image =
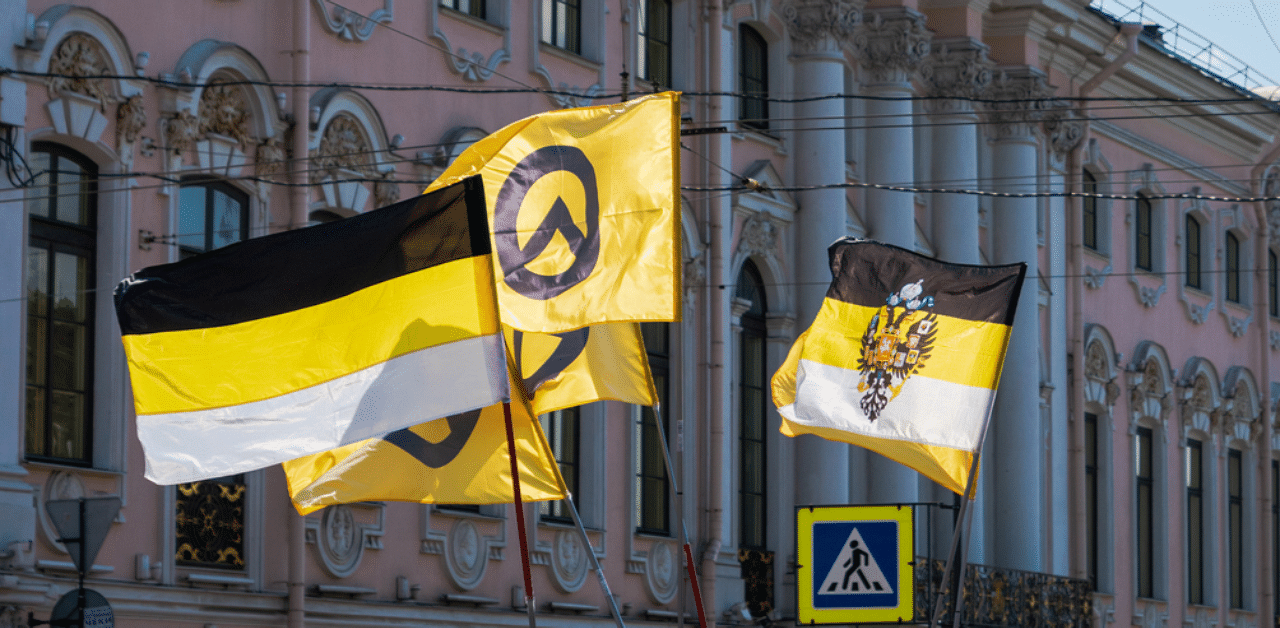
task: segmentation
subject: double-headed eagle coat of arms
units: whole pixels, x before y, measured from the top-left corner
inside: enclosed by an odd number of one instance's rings
[[[938,315],[928,310],[935,304],[932,296],[923,296],[923,279],[906,285],[886,299],[886,303],[871,319],[863,335],[860,355],[856,364],[861,375],[857,390],[863,394],[859,405],[872,423],[878,418],[890,401],[897,397],[908,379],[921,368],[930,354],[938,332]]]

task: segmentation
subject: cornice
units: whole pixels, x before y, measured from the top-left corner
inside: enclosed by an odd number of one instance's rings
[[[1245,196],[1249,194],[1249,187],[1230,180],[1202,165],[1184,157],[1179,153],[1154,143],[1148,138],[1118,126],[1108,121],[1095,119],[1089,122],[1092,134],[1104,136],[1151,158],[1151,160],[1165,163],[1205,182],[1220,188],[1225,192],[1236,195]]]

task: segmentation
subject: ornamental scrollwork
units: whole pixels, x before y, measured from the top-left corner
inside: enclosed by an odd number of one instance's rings
[[[1263,186],[1263,195],[1269,199],[1265,204],[1267,217],[1269,241],[1272,246],[1280,245],[1280,168],[1274,167],[1266,174]]]
[[[284,171],[286,156],[285,148],[278,137],[272,137],[264,140],[257,145],[255,157],[256,177],[264,179],[271,179],[279,177]]]
[[[313,169],[311,174],[312,182],[316,183],[338,170],[345,170],[366,175],[372,174],[371,162],[372,154],[371,144],[359,122],[352,116],[345,114],[338,114],[332,118],[324,130],[318,149],[313,152]]]
[[[384,0],[383,7],[372,12],[367,16],[358,13],[336,3],[328,2],[324,0],[314,0],[314,4],[323,18],[322,24],[327,31],[346,41],[354,41],[363,42],[369,39],[378,24],[392,23],[394,16],[392,0]]]
[[[925,28],[925,16],[915,11],[900,6],[876,10],[870,20],[864,20],[853,38],[853,51],[870,74],[871,82],[876,83],[909,81],[929,53],[931,46],[931,33]]]
[[[164,135],[166,148],[176,155],[180,154],[193,146],[199,134],[199,122],[196,116],[187,111],[180,111],[167,118],[164,128]]]
[[[117,108],[117,133],[119,141],[123,144],[133,144],[138,138],[139,134],[146,123],[146,111],[141,95],[134,95],[121,102]]]
[[[988,57],[988,47],[982,43],[967,39],[962,41],[952,41],[936,46],[920,65],[920,75],[929,95],[939,99],[927,101],[926,106],[934,112],[958,111],[965,112],[973,110],[969,99],[982,97],[993,81],[995,65]]]
[[[383,178],[374,183],[374,191],[375,207],[385,207],[395,203],[400,199],[400,188],[399,184],[395,179],[396,170],[392,170],[385,173]]]
[[[1084,121],[1067,100],[1054,100],[1047,104],[1043,116],[1043,124],[1049,145],[1055,155],[1061,158],[1076,148],[1082,143],[1084,134]]]
[[[97,40],[83,33],[75,33],[62,40],[50,58],[48,86],[51,93],[70,92],[81,94],[98,100],[101,108],[105,113],[105,104],[110,98],[106,80],[98,77],[111,73],[107,62],[108,56],[105,50]]]
[[[801,53],[826,52],[839,52],[839,46],[853,38],[861,20],[865,0],[784,0],[779,7],[779,12],[782,16],[796,52]]]
[[[1007,70],[1001,73],[991,86],[989,96],[993,101],[988,106],[989,116],[994,125],[996,138],[1022,137],[1031,134],[1033,125],[1041,120],[1046,104],[1051,92],[1043,73],[1033,68],[1028,67]]]
[[[249,113],[244,92],[240,86],[215,81],[209,83],[203,90],[198,108],[199,130],[200,135],[213,133],[232,138],[243,148],[250,145]]]

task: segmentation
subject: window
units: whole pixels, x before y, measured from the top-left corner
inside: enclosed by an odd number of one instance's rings
[[[94,308],[97,200],[96,193],[97,167],[86,158],[56,145],[39,143],[32,146],[31,169],[37,173],[27,200],[29,223],[26,288],[27,304],[26,414],[25,449],[28,458],[85,466],[92,465],[92,425]]]
[[[768,102],[767,43],[757,31],[747,25],[739,25],[739,46],[740,50],[739,71],[740,91],[744,94],[741,99],[739,117],[744,126],[762,130],[768,130]]]
[[[1097,414],[1085,413],[1084,435],[1085,457],[1085,479],[1084,483],[1085,493],[1086,559],[1087,563],[1086,572],[1094,591],[1099,590],[1099,553],[1098,522],[1099,496]]]
[[[1203,448],[1200,440],[1188,439],[1185,451],[1187,512],[1188,602],[1192,604],[1205,604],[1204,500],[1203,489]]]
[[[1234,449],[1228,451],[1228,511],[1229,561],[1230,607],[1239,609],[1244,608],[1243,528],[1242,471],[1242,451]]]
[[[180,566],[241,570],[245,570],[245,510],[247,487],[244,474],[236,476],[177,485],[175,505],[175,563]]]
[[[1201,226],[1199,220],[1188,213],[1185,217],[1185,248],[1184,253],[1186,277],[1185,282],[1187,286],[1198,289],[1202,289],[1201,240]]]
[[[556,459],[562,476],[573,498],[578,500],[579,486],[580,409],[576,407],[552,412],[541,417],[542,425],[549,444]],[[574,519],[566,501],[545,501],[538,504],[543,521],[554,521],[572,524]]]
[[[541,41],[577,54],[581,54],[581,33],[580,29],[581,11],[581,0],[542,0],[541,23]]]
[[[1270,468],[1272,495],[1271,506],[1272,522],[1272,549],[1273,591],[1274,615],[1280,616],[1280,461],[1272,460]]]
[[[1098,199],[1093,196],[1082,197],[1083,239],[1082,243],[1084,247],[1095,251],[1099,250],[1098,213]],[[1082,171],[1082,182],[1083,192],[1087,195],[1096,194],[1098,190],[1098,183],[1096,177],[1087,169]]]
[[[1280,317],[1280,302],[1277,302],[1277,297],[1280,297],[1280,283],[1278,273],[1277,254],[1273,251],[1268,249],[1268,304],[1269,312],[1272,317]]]
[[[178,241],[180,258],[185,259],[201,253],[222,247],[248,238],[248,196],[228,183],[213,179],[193,179],[183,182],[179,199]]]
[[[639,34],[638,77],[643,80],[661,86],[671,86],[671,77],[672,13],[670,0],[641,0],[638,5],[640,12],[638,23]]]
[[[1240,260],[1240,243],[1238,237],[1229,231],[1226,235],[1225,248],[1225,273],[1224,277],[1226,300],[1237,303],[1241,303],[1241,277],[1239,264]]]
[[[751,305],[741,318],[739,369],[740,394],[739,471],[739,495],[740,547],[756,549],[764,548],[766,544],[766,439],[767,378],[765,359],[765,345],[766,331],[763,284],[753,263],[748,260],[739,275],[735,297],[750,301]]]
[[[1136,571],[1138,597],[1149,598],[1154,597],[1154,564],[1153,469],[1152,432],[1150,428],[1137,427],[1135,446],[1137,534],[1136,556],[1137,560]]]
[[[482,20],[486,19],[486,0],[441,0],[440,5],[467,14]]]
[[[633,440],[635,451],[636,467],[634,491],[634,524],[638,532],[665,535],[669,535],[669,488],[661,440],[667,436],[668,413],[663,411],[662,425],[658,424],[652,408],[640,408],[634,427]],[[670,346],[669,327],[666,323],[641,323],[641,330],[660,404],[663,409],[667,409]]]
[[[1153,209],[1151,200],[1140,192],[1135,202],[1135,268],[1150,271],[1154,270],[1153,259],[1154,255],[1153,220]]]

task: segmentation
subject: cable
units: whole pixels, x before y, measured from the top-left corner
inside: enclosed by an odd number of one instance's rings
[[[769,188],[773,191],[794,192],[829,189],[846,189],[851,188],[872,189],[921,194],[959,194],[1000,198],[1093,198],[1117,200],[1135,200],[1141,199],[1156,200],[1175,199],[1238,203],[1280,201],[1280,196],[1242,197],[1219,196],[1194,193],[1121,194],[1107,193],[1063,192],[1006,192],[983,190],[948,188],[924,188],[853,182],[847,183],[806,186],[781,186]],[[681,190],[704,192],[740,192],[756,189],[748,185],[737,186],[682,186]]]
[[[1250,0],[1250,3],[1255,13],[1259,20],[1259,23],[1263,28],[1274,47],[1280,53],[1280,43],[1278,43],[1265,21],[1255,0]]]

